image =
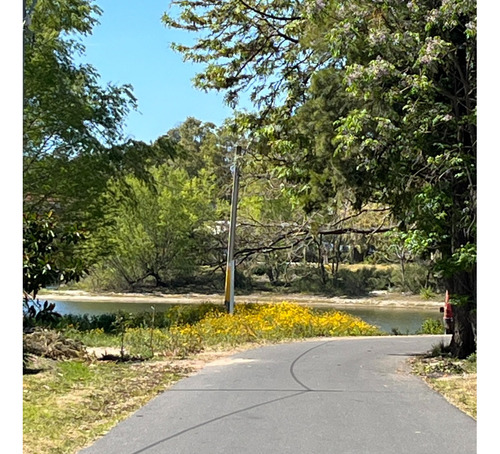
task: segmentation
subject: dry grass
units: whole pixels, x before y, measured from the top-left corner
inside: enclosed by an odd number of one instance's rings
[[[81,361],[66,361],[62,362],[39,360],[35,366],[44,370],[38,374],[23,376],[23,454],[72,454],[89,445],[98,438],[106,433],[120,421],[125,419],[157,395],[167,389],[179,380],[196,372],[209,363],[230,356],[253,345],[249,344],[222,351],[210,350],[181,359],[134,362],[95,361],[89,364]]]
[[[464,374],[460,375],[426,379],[430,386],[441,394],[452,404],[475,419],[477,418],[477,374]]]

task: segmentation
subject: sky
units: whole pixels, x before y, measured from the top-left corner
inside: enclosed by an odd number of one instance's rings
[[[131,84],[138,103],[138,112],[129,113],[125,131],[131,138],[148,142],[153,141],[191,116],[205,122],[209,121],[219,125],[232,114],[232,109],[224,105],[223,95],[213,92],[206,93],[194,88],[191,80],[202,67],[182,60],[182,56],[169,48],[172,42],[192,43],[193,37],[183,31],[168,29],[161,21],[162,14],[169,9],[170,0],[97,0],[97,4],[103,11],[99,19],[100,24],[94,27],[92,35],[80,40],[86,48],[86,53],[78,60],[93,65],[100,75],[102,84],[112,83],[118,85]]]

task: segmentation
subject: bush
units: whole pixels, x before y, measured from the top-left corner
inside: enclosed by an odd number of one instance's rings
[[[277,341],[281,340],[321,336],[341,336],[374,335],[381,334],[379,330],[356,317],[337,311],[326,311],[318,313],[309,308],[286,302],[275,304],[245,304],[236,306],[234,315],[211,313],[194,325],[187,325],[183,327],[174,327],[171,331],[181,346],[194,342],[195,347],[200,342],[206,346],[221,345],[236,345],[247,342]]]
[[[57,325],[57,328],[64,329],[68,327],[72,327],[77,330],[82,331],[90,331],[95,329],[99,329],[106,333],[112,333],[114,329],[114,325],[116,321],[116,314],[105,314],[88,316],[88,314],[80,315],[67,314],[62,316]]]
[[[433,319],[426,319],[423,323],[419,332],[419,334],[443,334],[444,332],[444,326],[442,321],[441,320]]]
[[[115,330],[113,334],[105,334],[103,330],[98,328],[79,333],[74,327],[66,329],[65,334],[88,345],[97,346],[120,346],[122,353],[126,350],[130,354],[150,357],[157,353],[165,355],[185,356],[202,350],[206,347],[225,345],[233,346],[248,342],[274,342],[283,340],[321,336],[342,336],[375,335],[381,334],[380,330],[358,318],[339,311],[317,311],[295,304],[283,302],[276,304],[252,304],[236,305],[234,315],[228,315],[222,307],[212,304],[206,304],[198,306],[177,306],[164,314],[164,320],[169,320],[170,328],[159,328],[140,324],[137,317],[127,314],[119,314],[112,326]]]
[[[420,289],[420,295],[423,299],[428,300],[436,296],[435,292],[429,287],[424,287]]]
[[[48,301],[41,303],[39,299],[33,299],[26,295],[23,299],[23,330],[30,330],[37,326],[51,326],[56,324],[61,317],[59,313],[55,311],[55,303],[48,303]]]
[[[204,303],[200,305],[177,305],[172,307],[163,314],[164,325],[168,327],[175,325],[181,325],[194,324],[198,322],[208,315],[211,314],[219,314],[225,312],[225,307],[214,303]]]
[[[391,276],[391,279],[397,289],[410,292],[414,294],[419,294],[422,289],[428,289],[429,292],[431,288],[429,280],[429,270],[426,266],[415,263],[406,264],[404,276],[403,275],[400,267],[394,269]]]
[[[309,273],[304,276],[298,277],[291,282],[290,287],[290,291],[294,292],[303,293],[320,294],[325,293],[333,295],[340,295],[340,291],[338,289],[330,279],[326,284],[322,282],[321,277],[316,273]]]
[[[207,314],[225,312],[224,306],[213,303],[204,303],[199,305],[175,305],[164,311],[158,313],[154,312],[154,324],[153,321],[153,311],[147,311],[131,314],[127,314],[127,326],[131,328],[168,328],[175,325],[180,325],[193,324],[204,318]],[[50,327],[62,330],[71,329],[82,331],[102,330],[103,333],[110,334],[116,332],[116,326],[119,314],[117,313],[108,313],[110,314],[92,315],[77,315],[69,314],[63,315],[55,321],[49,324]]]

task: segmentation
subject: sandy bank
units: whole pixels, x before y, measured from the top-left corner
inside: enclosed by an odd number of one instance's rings
[[[417,295],[411,295],[382,292],[374,292],[368,296],[352,298],[346,297],[331,297],[315,295],[266,293],[256,293],[245,295],[235,295],[235,303],[277,302],[286,301],[317,306],[336,306],[343,305],[347,306],[392,307],[406,307],[437,308],[443,305],[441,298],[437,297],[432,300],[426,300]],[[59,301],[94,302],[144,303],[157,304],[163,303],[170,304],[199,304],[205,302],[218,303],[222,304],[224,299],[223,294],[201,294],[197,293],[177,294],[167,294],[158,292],[150,293],[104,293],[100,294],[77,290],[47,290],[39,294],[39,299],[43,299]]]

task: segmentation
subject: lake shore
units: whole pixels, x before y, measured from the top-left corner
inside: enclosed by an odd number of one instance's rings
[[[263,303],[287,301],[310,306],[326,307],[331,306],[380,307],[409,308],[438,308],[444,304],[438,295],[432,299],[425,299],[418,295],[409,295],[400,293],[374,292],[365,297],[332,297],[317,295],[260,292],[256,293],[235,295],[235,303]],[[95,293],[79,290],[46,290],[39,293],[38,298],[42,300],[61,301],[117,303],[180,304],[200,304],[206,302],[223,304],[224,295],[215,293],[211,294],[194,293],[174,294],[157,292],[147,293],[116,293],[112,292],[100,293]]]

